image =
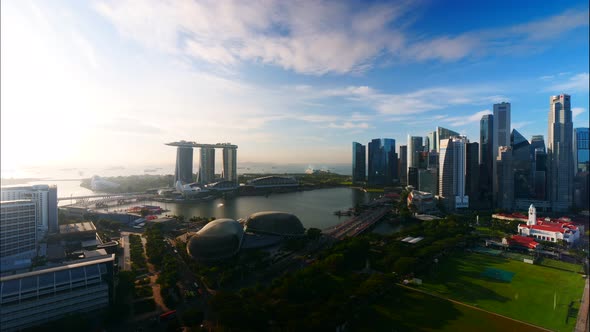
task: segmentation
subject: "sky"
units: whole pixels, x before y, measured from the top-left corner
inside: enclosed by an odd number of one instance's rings
[[[238,146],[238,162],[310,163],[350,163],[352,141],[366,143],[374,138],[394,138],[398,146],[406,143],[407,135],[424,136],[438,125],[463,133],[472,141],[478,141],[480,116],[489,113],[495,103],[505,101],[512,103],[512,126],[528,138],[538,133],[546,136],[550,95],[570,93],[575,127],[588,127],[589,59],[588,1],[485,1],[258,1],[150,1],[146,0],[52,1],[7,0],[1,2],[1,165],[3,171],[25,167],[63,167],[67,166],[172,164],[176,151],[163,143],[185,139],[202,143],[230,142]]]

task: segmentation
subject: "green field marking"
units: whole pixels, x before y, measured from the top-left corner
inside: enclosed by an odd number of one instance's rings
[[[516,319],[557,331],[571,331],[575,325],[575,311],[579,306],[579,301],[582,296],[584,281],[580,274],[560,269],[530,264],[506,258],[474,253],[465,254],[461,253],[453,256],[439,259],[439,263],[433,267],[426,275],[422,276],[423,282],[421,288],[467,304],[474,305],[480,308]],[[500,282],[481,275],[487,268],[508,271],[514,273],[510,282]]]

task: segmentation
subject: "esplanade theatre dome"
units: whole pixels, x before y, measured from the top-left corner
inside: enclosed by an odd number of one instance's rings
[[[300,220],[294,215],[289,213],[272,211],[265,211],[252,214],[247,218],[245,223],[247,232],[286,236],[301,236],[305,234],[305,230]]]
[[[244,232],[243,227],[240,223],[232,219],[218,219],[210,222],[192,237],[190,239],[187,245],[188,253],[195,259],[201,261],[213,261],[228,258],[234,255],[239,251]]]

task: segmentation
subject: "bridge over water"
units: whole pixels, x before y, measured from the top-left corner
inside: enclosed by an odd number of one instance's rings
[[[386,215],[392,208],[384,206],[380,206],[378,207],[372,207],[367,211],[358,216],[353,217],[343,222],[329,228],[323,230],[323,233],[334,238],[339,240],[348,237],[353,237],[362,233],[372,226]]]

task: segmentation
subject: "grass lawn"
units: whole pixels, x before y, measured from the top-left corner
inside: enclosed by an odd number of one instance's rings
[[[422,289],[516,319],[558,331],[570,331],[575,327],[577,313],[584,285],[584,280],[581,275],[576,273],[543,266],[529,264],[504,258],[474,253],[465,254],[459,253],[451,257],[442,258],[436,266],[423,279]],[[498,269],[514,273],[512,280],[507,282],[484,277],[481,275],[488,268]]]
[[[583,272],[583,268],[582,265],[569,263],[552,259],[546,258],[542,258],[539,263],[539,265],[557,268],[573,272]]]
[[[447,331],[451,332],[458,331],[509,331],[536,332],[541,330],[537,328],[477,310],[429,295],[399,287],[395,287],[395,291],[374,303],[362,313],[362,324],[350,326],[350,330],[359,331]]]

